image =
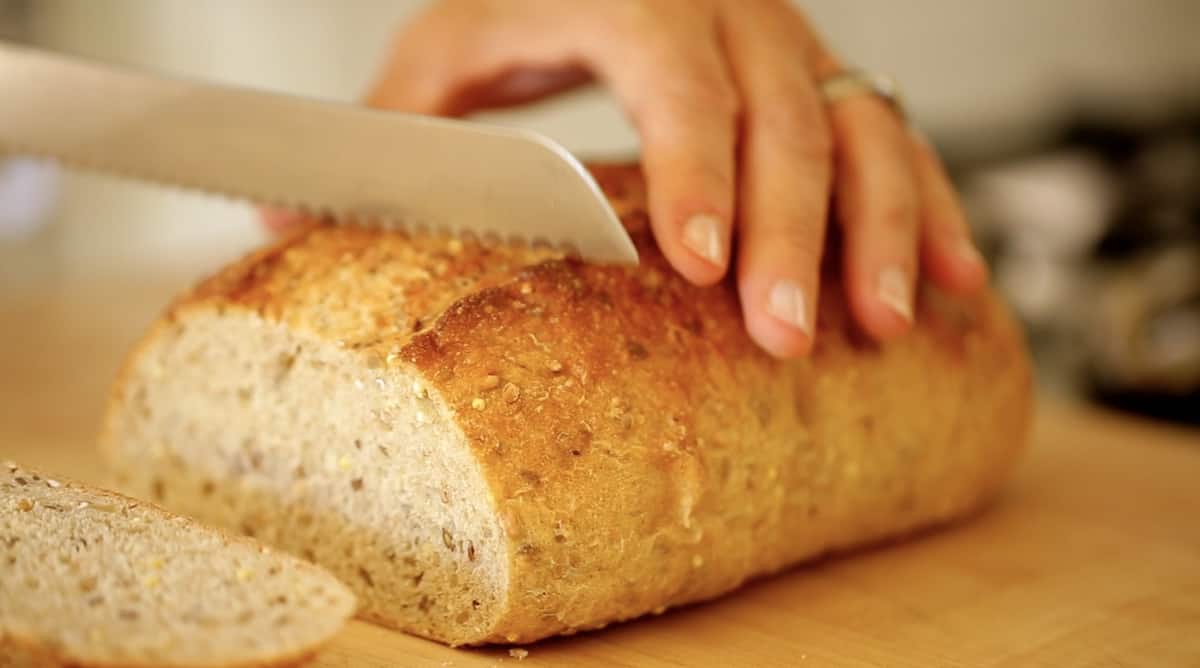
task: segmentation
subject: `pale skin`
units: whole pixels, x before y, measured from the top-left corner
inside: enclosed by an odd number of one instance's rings
[[[919,277],[957,295],[975,293],[986,283],[986,267],[975,248],[958,199],[935,153],[885,102],[869,94],[853,96],[828,106],[820,95],[818,82],[842,69],[798,10],[781,0],[440,0],[403,28],[367,101],[372,106],[426,114],[453,115],[534,101],[598,79],[614,94],[640,135],[653,232],[666,258],[688,281],[707,286],[734,272],[748,333],[768,353],[783,358],[806,355],[813,347],[820,264],[828,220],[842,227],[842,279],[851,311],[860,328],[881,342],[901,335],[912,326],[915,286]]]

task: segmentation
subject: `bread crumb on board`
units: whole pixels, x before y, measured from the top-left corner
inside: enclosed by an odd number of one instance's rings
[[[528,650],[521,648],[511,648],[508,652],[510,656],[518,659],[519,660],[524,660],[529,654]]]

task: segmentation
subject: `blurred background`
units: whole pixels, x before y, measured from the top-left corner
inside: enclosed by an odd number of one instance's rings
[[[799,3],[846,61],[893,74],[901,83],[915,119],[940,146],[960,186],[999,286],[1027,326],[1044,394],[1085,398],[1177,421],[1200,422],[1200,37],[1200,3],[1193,0],[1010,0],[1004,4],[979,0],[813,0]],[[10,159],[0,169],[0,441],[90,440],[108,384],[124,352],[175,292],[267,239],[248,205]],[[0,38],[179,75],[350,102],[366,89],[398,24],[428,3],[413,0],[0,0]],[[636,155],[637,139],[608,95],[593,89],[523,110],[484,117],[545,132],[583,157],[616,158]]]

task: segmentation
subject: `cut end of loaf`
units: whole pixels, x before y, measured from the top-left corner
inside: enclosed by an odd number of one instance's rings
[[[194,310],[177,313],[137,356],[118,391],[118,408],[109,417],[104,445],[124,490],[277,546],[327,567],[359,594],[361,617],[453,644],[476,643],[488,636],[503,607],[508,573],[503,533],[478,466],[444,403],[427,388],[417,374],[395,359],[334,344],[249,311]]]
[[[334,578],[304,562],[171,514],[144,502],[58,481],[7,463],[0,468],[0,654],[0,664],[11,661],[26,665],[217,666],[284,665],[305,657],[333,635],[354,612],[354,596]]]

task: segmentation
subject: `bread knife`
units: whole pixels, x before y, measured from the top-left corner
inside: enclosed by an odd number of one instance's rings
[[[637,264],[636,248],[591,176],[562,146],[535,132],[354,106],[159,76],[0,42],[0,153],[50,158],[70,166],[220,194],[351,223],[403,228],[415,232],[443,233],[509,243],[547,244],[563,248],[593,262]]]

